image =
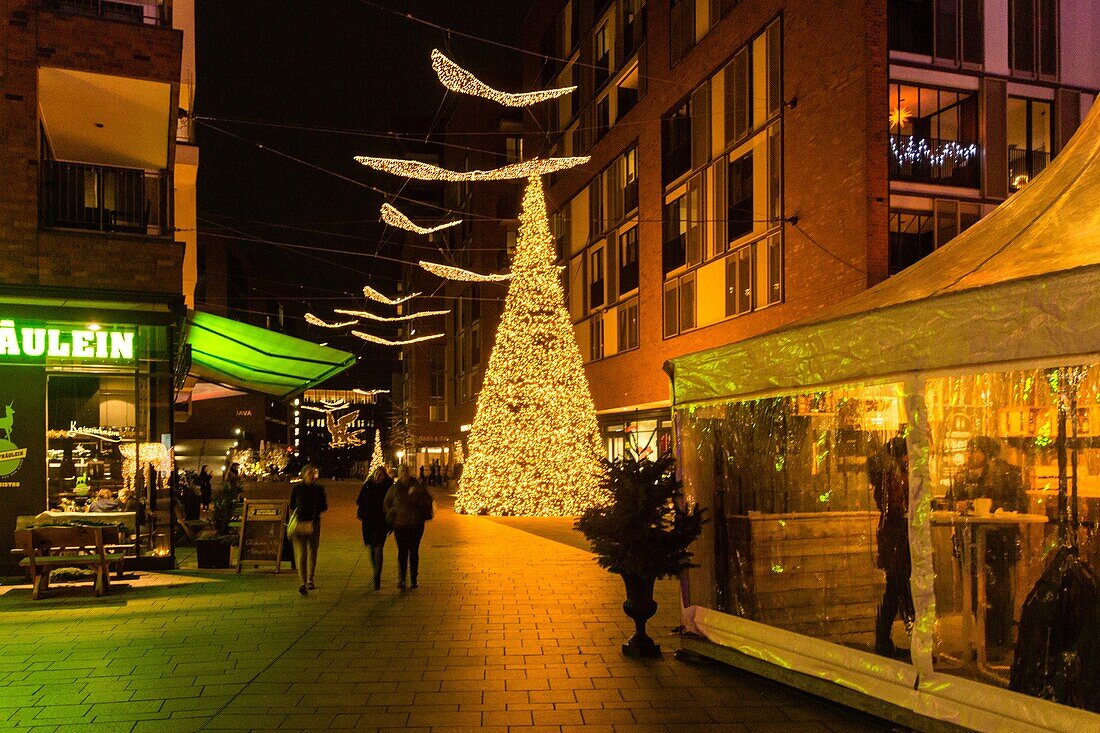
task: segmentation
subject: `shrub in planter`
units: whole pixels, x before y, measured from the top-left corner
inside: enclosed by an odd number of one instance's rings
[[[627,596],[623,609],[635,622],[636,633],[622,649],[627,656],[658,656],[661,650],[645,632],[645,622],[655,614],[657,606],[653,598],[654,583],[659,578],[677,576],[685,569],[692,566],[689,546],[699,536],[704,520],[702,508],[684,500],[680,482],[675,476],[675,457],[670,453],[651,461],[628,455],[607,464],[605,486],[611,499],[606,505],[590,509],[576,521],[576,526],[589,540],[601,566],[623,577]]]
[[[206,526],[199,534],[196,540],[197,562],[199,568],[226,568],[230,566],[230,548],[238,542],[237,532],[229,526],[239,501],[240,493],[239,486],[224,482],[212,498],[210,517]]]

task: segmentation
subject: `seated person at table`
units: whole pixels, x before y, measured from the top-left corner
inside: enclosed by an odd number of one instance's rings
[[[111,491],[105,488],[100,490],[92,501],[87,505],[86,512],[112,512],[117,511],[119,506],[118,502],[114,499]]]
[[[947,495],[948,502],[961,512],[966,510],[968,501],[980,498],[992,499],[992,512],[999,510],[1027,513],[1027,498],[1023,485],[1020,469],[999,458],[1000,446],[994,439],[984,436],[977,436],[968,441],[965,467],[957,474]],[[987,604],[986,613],[986,635],[991,657],[996,657],[1012,644],[1013,603],[1012,570],[1019,557],[1020,529],[1015,525],[986,529]]]
[[[133,512],[136,516],[136,524],[139,526],[144,523],[144,508],[131,489],[124,489],[119,492],[119,502],[118,511],[125,512]]]

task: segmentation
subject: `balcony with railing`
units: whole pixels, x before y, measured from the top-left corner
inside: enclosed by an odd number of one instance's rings
[[[101,18],[109,20],[141,25],[150,25],[168,28],[171,24],[170,0],[40,0],[40,5],[43,9],[57,12]]]
[[[1041,173],[1050,162],[1052,157],[1049,152],[1015,148],[1009,148],[1009,189],[1014,192],[1019,190]]]
[[[40,163],[40,222],[41,226],[145,235],[156,237],[173,235],[171,201],[172,187],[170,174],[166,171],[153,171],[44,160]]]
[[[943,140],[932,138],[922,138],[906,135],[891,135],[890,140],[890,158],[889,171],[891,180],[940,185],[977,188],[980,184],[980,150],[978,145],[954,140]]]

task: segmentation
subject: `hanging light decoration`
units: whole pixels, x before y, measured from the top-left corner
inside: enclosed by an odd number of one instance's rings
[[[323,320],[311,313],[306,313],[303,318],[310,324],[321,327],[331,329],[337,329],[356,324],[359,321],[351,321],[335,323],[329,323]]]
[[[369,390],[365,390],[358,388],[354,388],[352,391],[355,393],[366,396],[375,396],[381,394],[389,394],[390,390],[379,389]]]
[[[384,204],[381,208],[381,218],[384,223],[408,231],[425,235],[430,234],[456,226],[462,223],[462,219],[449,222],[430,228],[421,227],[412,222],[409,218],[394,207],[389,204]]]
[[[323,413],[329,412],[329,410],[323,408],[310,405],[304,404],[300,405],[301,409],[313,411]]]
[[[378,291],[368,286],[363,286],[363,295],[368,299],[386,304],[395,306],[410,300],[421,295],[419,292],[410,294],[411,295],[391,299]]]
[[[445,334],[441,333],[418,337],[410,339],[393,341],[380,337],[358,331],[351,331],[352,335],[369,342],[389,346],[404,346],[435,339],[442,338]]]
[[[890,136],[890,144],[893,157],[902,164],[926,164],[937,167],[948,164],[962,166],[977,158],[979,150],[977,144],[968,144],[955,141],[936,141],[931,143],[927,140],[909,137],[903,142],[895,136]]]
[[[423,261],[419,261],[419,265],[428,272],[445,279],[469,282],[498,282],[510,280],[512,275],[508,273],[500,274],[481,274],[455,267]]]
[[[525,107],[566,95],[576,90],[576,86],[522,93],[507,93],[492,88],[448,58],[436,48],[431,52],[432,66],[444,87],[454,92],[476,96],[491,100],[508,107]]]
[[[422,161],[365,156],[356,156],[355,161],[371,168],[396,175],[423,180],[434,180],[452,182],[502,180],[520,179],[565,170],[585,163],[590,160],[590,156],[539,159],[535,158],[507,165],[500,168],[488,170],[452,171]]]
[[[393,317],[389,317],[379,316],[370,312],[344,309],[334,309],[334,313],[345,315],[351,315],[371,320],[383,322],[395,322],[408,321],[416,318],[442,315],[446,315],[452,311],[448,310],[422,311],[405,315]]]

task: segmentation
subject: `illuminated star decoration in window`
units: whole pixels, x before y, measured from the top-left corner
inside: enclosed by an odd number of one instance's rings
[[[371,300],[389,305],[398,305],[421,295],[419,292],[410,294],[411,295],[391,299],[378,291],[368,286],[364,286],[362,290],[364,296]]]
[[[454,92],[476,96],[491,100],[508,107],[525,107],[560,97],[575,91],[577,87],[573,86],[523,93],[507,93],[492,88],[448,58],[436,48],[431,52],[432,66],[444,87]]]
[[[334,323],[329,323],[323,320],[311,313],[306,313],[303,318],[310,324],[321,327],[331,329],[337,329],[356,324],[359,322],[354,320],[350,321]]]
[[[393,317],[389,317],[379,316],[370,312],[344,309],[334,309],[335,313],[343,315],[350,315],[381,322],[399,322],[412,320],[416,318],[448,314],[451,310],[422,311],[405,315]]]
[[[912,116],[911,110],[900,106],[892,110],[889,117],[891,128],[898,128],[899,130],[908,123]]]
[[[365,156],[357,156],[354,160],[368,167],[400,176],[422,180],[433,180],[451,182],[505,180],[521,179],[564,170],[586,163],[590,160],[590,156],[539,159],[535,158],[490,170],[452,171],[422,161]]]
[[[498,282],[510,280],[512,275],[508,273],[502,274],[481,274],[459,268],[420,260],[419,265],[428,272],[445,279],[469,282]]]
[[[462,220],[457,220],[449,222],[433,227],[427,228],[419,226],[412,222],[409,218],[394,207],[389,204],[384,204],[381,208],[381,218],[383,222],[391,226],[419,234],[426,235],[462,224]]]
[[[352,335],[369,342],[389,346],[402,346],[435,339],[442,338],[445,334],[441,333],[395,341],[358,331],[351,331]]]

